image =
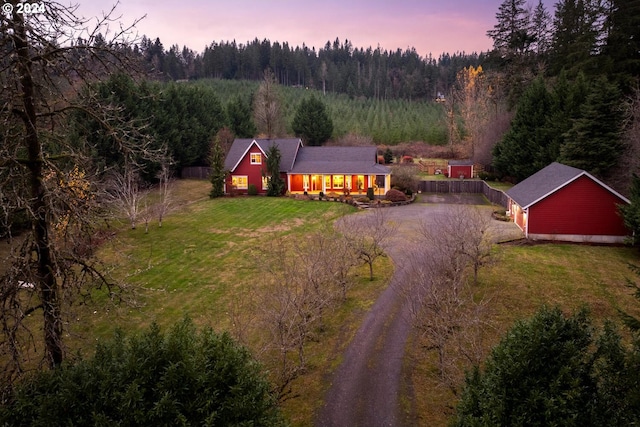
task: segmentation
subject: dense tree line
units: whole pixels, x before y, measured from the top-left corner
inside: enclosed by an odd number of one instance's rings
[[[533,13],[527,8],[524,0],[505,0],[496,16],[498,23],[488,33],[494,40],[493,56],[502,60],[501,71],[508,99],[514,106],[515,113],[510,129],[494,148],[494,166],[499,173],[517,180],[522,180],[551,162],[558,161],[586,170],[601,178],[610,178],[615,168],[632,147],[629,131],[634,127],[634,120],[628,112],[632,109],[629,100],[637,89],[640,72],[640,0],[628,1],[564,0],[557,3],[554,17],[544,11],[544,5],[540,2]],[[619,188],[627,187],[630,177],[627,173]]]
[[[132,51],[146,64],[148,71],[155,72],[157,78],[172,80],[191,80],[207,78],[243,80],[261,80],[265,69],[270,68],[274,72],[277,82],[284,86],[295,86],[318,89],[325,92],[344,93],[354,97],[361,96],[382,99],[434,99],[438,93],[446,93],[459,69],[471,65],[478,66],[485,58],[485,53],[443,53],[437,59],[430,56],[423,58],[413,49],[391,51],[375,48],[354,47],[348,39],[329,41],[318,49],[304,45],[294,47],[285,42],[255,39],[244,44],[233,41],[213,42],[199,54],[185,46],[181,49],[176,44],[166,50],[158,37],[153,41],[145,36]]]
[[[111,105],[119,110],[126,120],[136,123],[140,129],[140,137],[148,143],[150,149],[165,153],[175,171],[179,171],[184,166],[209,165],[210,146],[217,132],[228,123],[226,112],[214,90],[210,87],[146,81],[137,82],[129,76],[122,74],[114,74],[108,79],[98,83],[87,89],[86,97],[95,97],[105,104]],[[94,118],[81,112],[74,116],[73,125],[74,133],[73,137],[79,140],[86,139],[91,141],[94,157],[105,168],[124,165],[126,153],[109,134],[109,130],[102,129]],[[161,166],[156,160],[145,161],[139,160],[140,171],[147,180],[153,179]],[[239,100],[233,104],[236,108],[243,103]]]

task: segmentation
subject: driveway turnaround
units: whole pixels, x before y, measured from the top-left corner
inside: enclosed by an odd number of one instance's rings
[[[455,204],[483,204],[485,199],[476,195],[422,195],[418,202],[405,206],[386,208],[386,220],[394,223],[398,228],[394,238],[384,247],[396,268],[390,284],[372,307],[343,355],[342,363],[331,376],[331,383],[324,400],[324,405],[317,415],[315,425],[319,427],[357,427],[408,426],[416,423],[413,414],[403,413],[399,403],[404,382],[402,372],[405,347],[411,332],[409,320],[409,308],[405,298],[396,289],[405,282],[406,274],[402,261],[406,254],[408,237],[416,233],[422,221],[428,223],[435,220],[440,216],[449,214]],[[506,239],[523,237],[514,224],[492,221],[492,227]],[[486,206],[486,214],[491,215],[491,208]],[[355,215],[366,215],[371,213],[363,212]]]

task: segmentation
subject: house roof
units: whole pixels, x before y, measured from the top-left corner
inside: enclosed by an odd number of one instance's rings
[[[252,145],[256,144],[266,157],[266,154],[273,145],[277,145],[280,151],[281,156],[280,169],[281,172],[287,172],[292,169],[298,150],[302,145],[301,140],[297,138],[289,139],[235,139],[225,159],[225,169],[233,171],[248,152]]]
[[[448,165],[451,166],[473,166],[474,164],[473,160],[467,159],[465,160],[448,160]]]
[[[389,168],[377,163],[377,151],[376,147],[324,147],[301,147],[291,173],[300,174],[336,174],[387,175],[391,173]]]
[[[507,195],[521,207],[524,209],[528,208],[543,199],[574,181],[583,175],[588,177],[624,201],[629,203],[629,200],[584,170],[579,169],[556,162],[554,162],[524,180],[510,189],[506,191]]]

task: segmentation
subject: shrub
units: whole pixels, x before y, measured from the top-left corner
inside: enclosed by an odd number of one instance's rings
[[[386,193],[385,198],[387,200],[393,202],[402,202],[407,200],[407,198],[405,194],[401,191],[396,189],[391,189]]]
[[[243,426],[249,425],[276,426],[284,425],[264,374],[246,349],[236,344],[228,334],[219,335],[209,328],[198,333],[190,319],[185,319],[164,336],[155,324],[142,335],[128,338],[118,332],[113,340],[98,346],[95,356],[91,359],[45,372],[22,384],[14,391],[0,408],[0,425],[69,425],[82,426],[105,425],[210,425]]]
[[[482,180],[487,181],[495,181],[496,179],[496,178],[495,174],[488,172],[483,172],[485,171],[478,173],[478,177]]]
[[[371,200],[373,200],[375,198],[374,191],[373,187],[368,187],[367,190],[367,197]]]
[[[419,168],[415,166],[411,166],[407,165],[401,166],[399,165],[392,168],[391,182],[391,186],[399,189],[402,191],[412,190],[410,191],[415,192],[418,190],[419,182],[418,174],[419,172]]]
[[[516,324],[493,350],[482,372],[477,366],[468,374],[457,410],[454,426],[524,425],[533,426],[560,425],[593,426],[607,425],[611,426],[632,425],[640,415],[640,410],[636,399],[640,391],[637,380],[638,364],[638,342],[627,352],[621,342],[620,337],[609,323],[597,336],[585,310],[566,318],[560,309],[543,307],[534,317]]]
[[[247,192],[249,196],[254,196],[258,194],[258,192],[257,188],[255,184],[250,184],[249,183]]]
[[[414,161],[413,157],[406,155],[401,157],[401,163],[413,163]]]

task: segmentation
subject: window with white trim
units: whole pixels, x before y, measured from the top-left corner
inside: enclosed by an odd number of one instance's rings
[[[253,165],[258,165],[262,164],[262,160],[261,153],[251,153],[250,156],[250,163]]]
[[[269,178],[270,177],[263,176],[262,179],[262,190],[268,190]]]
[[[248,176],[233,176],[232,179],[232,185],[237,189],[248,189]]]

